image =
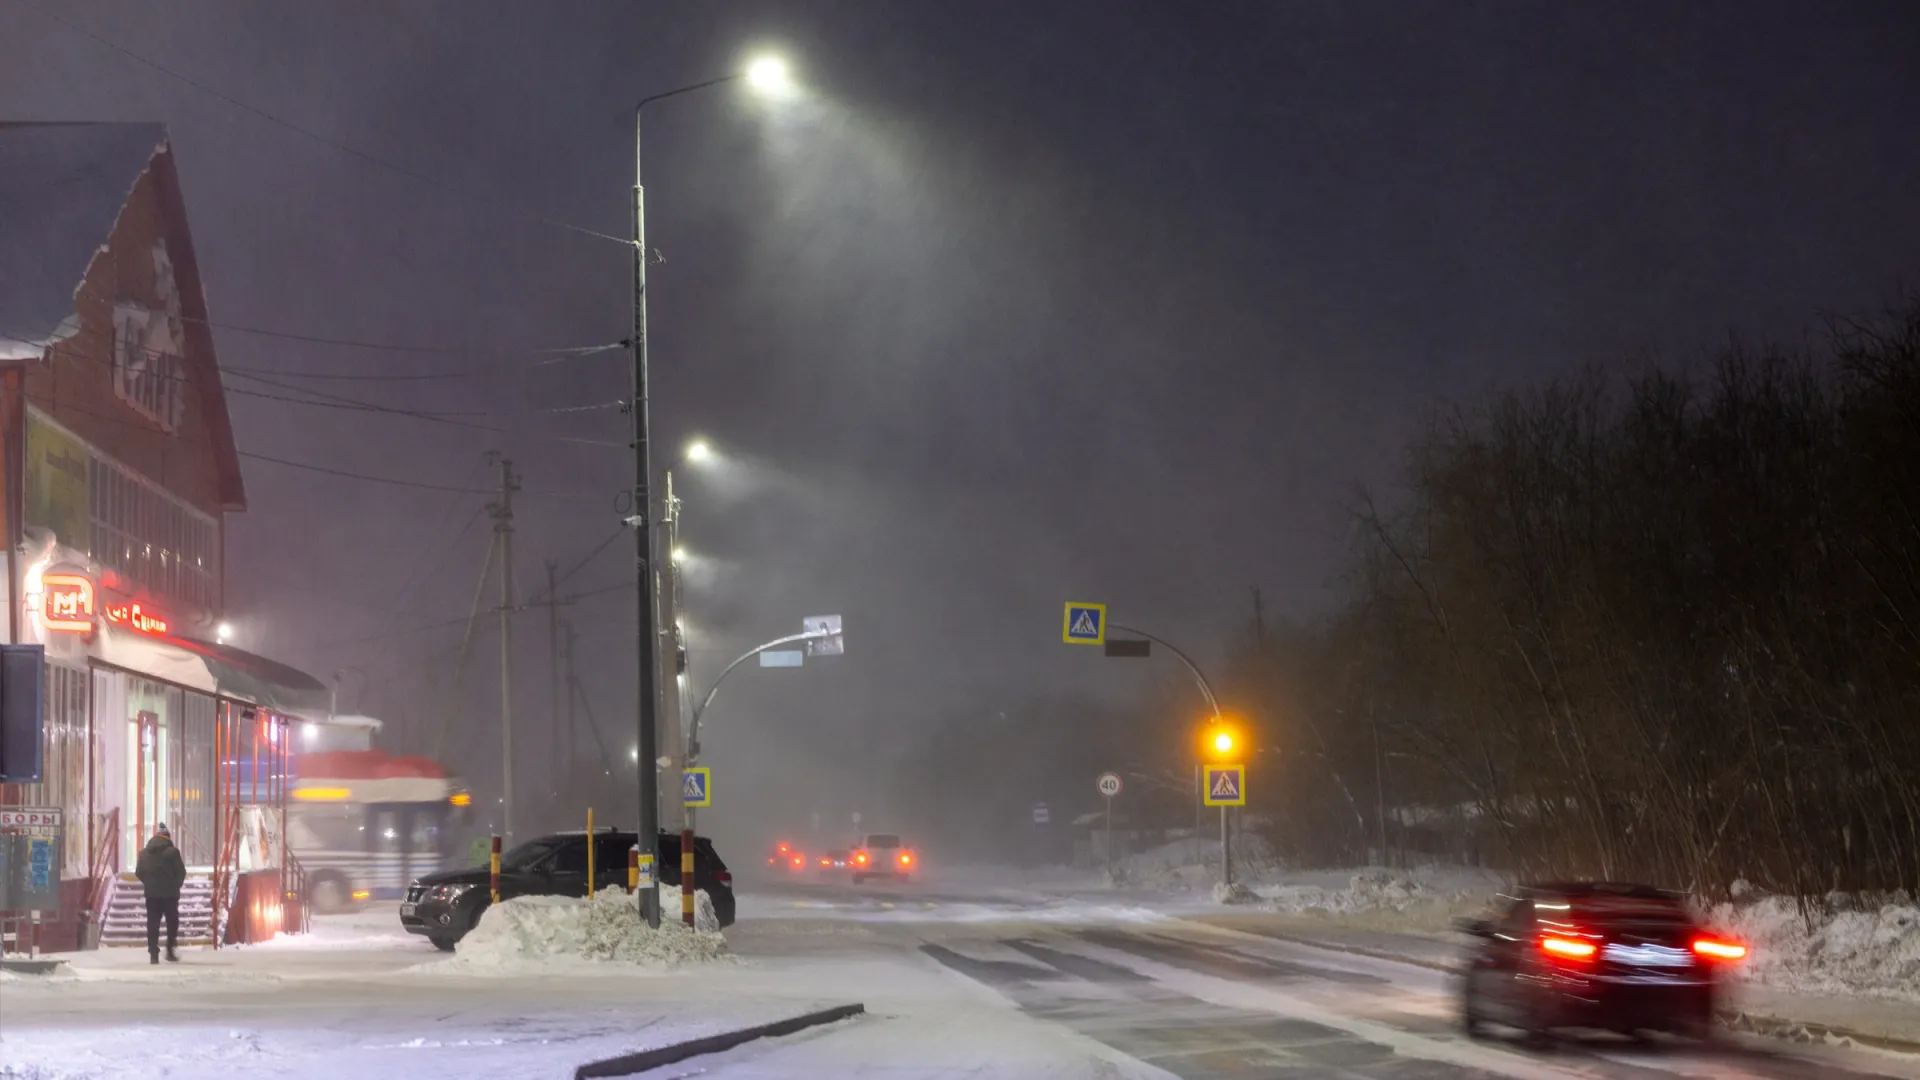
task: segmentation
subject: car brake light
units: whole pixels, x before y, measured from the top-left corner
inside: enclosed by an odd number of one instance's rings
[[[823,856],[819,861],[819,865],[825,867],[831,865],[831,860]]]
[[[864,865],[868,862],[868,856],[863,852],[855,855],[854,860],[857,864]]]
[[[1719,960],[1740,960],[1746,958],[1747,950],[1743,944],[1711,938],[1699,938],[1692,941],[1692,950],[1698,955]]]
[[[799,855],[795,855],[791,861],[793,867],[798,868],[803,865],[803,857]]]
[[[911,854],[903,852],[899,857],[899,861],[901,865],[911,865],[913,860]]]
[[[1549,935],[1542,938],[1540,944],[1543,951],[1555,956],[1570,959],[1589,959],[1596,953],[1597,947],[1590,942]]]
[[[714,879],[721,884],[730,887],[732,883],[732,876],[730,871],[720,871],[713,875]]]

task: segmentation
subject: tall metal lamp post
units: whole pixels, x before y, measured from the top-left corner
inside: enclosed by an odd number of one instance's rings
[[[635,528],[637,579],[637,644],[638,835],[648,866],[657,865],[659,824],[656,714],[659,670],[658,625],[660,579],[653,555],[655,544],[651,481],[646,273],[649,250],[646,242],[641,127],[645,107],[660,101],[743,79],[763,93],[778,93],[790,85],[785,64],[768,57],[741,71],[644,97],[634,108],[634,182],[632,192],[633,271],[633,314],[630,410],[634,474],[630,522]],[[647,887],[638,890],[640,913],[649,926],[658,928],[660,917],[657,890]]]

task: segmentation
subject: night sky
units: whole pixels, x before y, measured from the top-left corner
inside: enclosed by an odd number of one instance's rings
[[[1218,662],[1261,588],[1273,616],[1305,619],[1328,606],[1344,545],[1342,508],[1363,485],[1390,494],[1404,447],[1432,408],[1595,361],[1693,363],[1731,331],[1798,338],[1825,311],[1874,311],[1920,271],[1920,7],[1910,4],[1034,3],[113,3],[0,1],[0,114],[9,119],[159,119],[170,126],[214,322],[451,352],[362,349],[217,328],[220,362],[234,371],[464,377],[410,381],[282,379],[293,386],[441,415],[459,424],[231,396],[241,450],[436,486],[488,487],[483,451],[505,450],[524,475],[516,559],[522,598],[537,592],[545,558],[569,567],[611,534],[630,466],[617,410],[542,411],[613,402],[627,390],[623,351],[539,365],[536,349],[615,342],[629,333],[629,250],[551,221],[619,237],[627,232],[634,100],[737,69],[762,46],[789,56],[804,91],[770,103],[731,85],[648,108],[646,150],[652,277],[654,416],[662,458],[700,432],[736,463],[713,478],[682,473],[697,674],[819,612],[845,613],[849,654],[831,665],[739,675],[716,705],[709,747],[721,786],[763,816],[861,808],[873,763],[926,725],[1003,701],[1081,688],[1140,695],[1173,672],[1111,666],[1059,644],[1060,601],[1084,598]],[[393,719],[400,739],[422,737],[457,641],[466,609],[487,543],[483,496],[389,487],[247,461],[249,511],[229,518],[228,599],[241,644],[325,676],[343,668],[345,704]],[[631,545],[615,543],[568,582],[591,703],[624,753],[632,717],[631,592]],[[497,770],[497,638],[487,633],[469,678],[454,760],[484,789]],[[547,673],[544,611],[519,620],[524,760],[544,756]],[[220,95],[438,182],[422,182],[287,129]],[[164,74],[72,28],[80,27],[205,87]]]

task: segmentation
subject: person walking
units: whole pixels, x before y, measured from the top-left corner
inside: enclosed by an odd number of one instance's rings
[[[183,857],[171,840],[169,828],[162,822],[138,856],[135,873],[142,886],[145,898],[147,942],[151,964],[159,964],[158,932],[163,917],[166,924],[166,958],[170,963],[179,961],[176,951],[179,917],[179,902],[186,875]]]

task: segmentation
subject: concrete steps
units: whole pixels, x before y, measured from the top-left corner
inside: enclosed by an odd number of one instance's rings
[[[144,948],[146,944],[146,915],[144,890],[134,874],[122,873],[116,879],[102,924],[100,943],[102,947],[121,947]],[[177,945],[181,946],[214,944],[212,874],[190,871],[182,887]],[[165,947],[165,923],[160,929],[161,947]]]

